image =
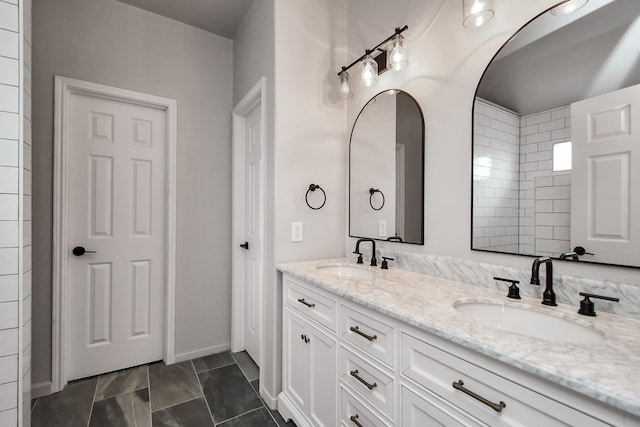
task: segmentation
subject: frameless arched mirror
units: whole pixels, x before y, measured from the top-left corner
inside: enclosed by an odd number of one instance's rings
[[[349,236],[354,237],[362,237],[406,243],[424,244],[423,216],[424,212],[424,121],[422,111],[414,98],[404,91],[390,90],[381,93],[372,98],[360,112],[352,129],[350,147],[349,190]]]
[[[640,267],[640,153],[640,0],[591,0],[572,14],[558,15],[553,9],[542,14],[525,26],[496,54],[479,83],[474,104],[473,127],[473,182],[472,249],[515,254],[556,257],[578,261]]]

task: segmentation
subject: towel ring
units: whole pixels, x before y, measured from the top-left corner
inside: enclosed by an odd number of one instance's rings
[[[385,202],[385,198],[384,194],[381,190],[372,188],[369,189],[370,195],[370,200],[369,200],[371,208],[377,211],[381,210],[384,206]],[[373,206],[373,195],[376,193],[380,193],[382,197],[382,204],[377,208]]]
[[[322,208],[325,204],[327,199],[325,191],[318,185],[314,184],[310,184],[305,196],[305,200],[308,207],[314,210],[318,210]],[[323,200],[322,204],[318,207],[313,207],[309,202],[308,197],[310,192],[314,192],[317,188],[318,189],[322,192],[323,196]]]

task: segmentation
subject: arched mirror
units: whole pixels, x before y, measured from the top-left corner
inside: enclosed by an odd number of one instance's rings
[[[473,170],[472,249],[505,253],[553,257],[577,261],[640,267],[640,99],[640,0],[589,0],[583,7],[570,14],[559,14],[559,9],[552,9],[540,15],[519,31],[497,54],[487,68],[478,86],[474,105],[473,124]]]
[[[424,122],[422,111],[414,98],[404,91],[398,90],[390,90],[381,93],[372,98],[360,112],[352,129],[350,145],[349,194],[349,236],[354,237],[363,237],[405,243],[424,244],[423,215],[424,211]]]

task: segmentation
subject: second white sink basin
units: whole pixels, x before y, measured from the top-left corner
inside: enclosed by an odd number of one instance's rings
[[[350,277],[369,278],[373,276],[373,271],[367,269],[354,266],[344,265],[328,265],[326,266],[321,266],[317,267],[318,270],[324,272],[332,274],[336,276],[343,277]]]
[[[531,308],[523,307],[522,308],[498,303],[470,302],[459,302],[454,304],[454,308],[459,312],[490,327],[512,332],[532,337],[556,341],[586,343],[601,342],[605,340],[604,333],[590,327],[565,318]]]

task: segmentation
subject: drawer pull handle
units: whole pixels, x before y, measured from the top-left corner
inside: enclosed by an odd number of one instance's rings
[[[311,304],[307,302],[306,302],[304,298],[299,298],[297,301],[301,303],[310,308],[311,308],[315,307],[315,304]]]
[[[370,384],[357,374],[359,373],[358,370],[353,370],[355,371],[350,371],[350,375],[357,379],[359,381],[363,384],[370,390],[371,390],[377,387],[377,383]]]
[[[370,341],[375,341],[373,340],[377,339],[377,335],[373,335],[373,336],[365,334],[365,333],[359,330],[358,326],[354,326],[356,327],[350,327],[350,330],[355,333],[365,338]]]
[[[350,417],[350,421],[353,423],[358,427],[363,427],[361,423],[359,423],[358,418],[359,418],[357,414]]]
[[[481,396],[462,386],[465,384],[460,380],[452,383],[454,388],[461,391],[479,401],[495,410],[496,412],[500,412],[507,406],[502,400],[497,404],[492,402]]]

